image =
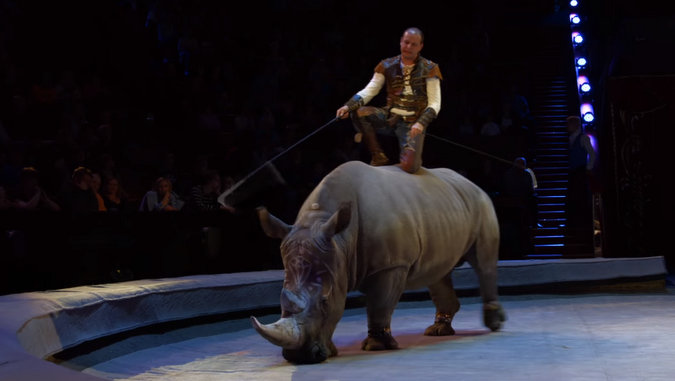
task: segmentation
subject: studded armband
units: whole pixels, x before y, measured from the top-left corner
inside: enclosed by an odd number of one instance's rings
[[[437,115],[434,109],[427,107],[421,114],[417,120],[417,122],[424,126],[425,128],[435,119]]]
[[[348,100],[345,104],[349,109],[350,112],[356,110],[360,107],[364,105],[363,99],[358,95],[354,95],[353,97]]]

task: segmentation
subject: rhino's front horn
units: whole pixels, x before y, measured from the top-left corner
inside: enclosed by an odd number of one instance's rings
[[[280,319],[276,322],[268,325],[261,324],[255,317],[251,317],[251,321],[253,326],[259,334],[272,343],[286,349],[299,349],[302,345],[303,339],[303,335],[297,321],[294,317]]]

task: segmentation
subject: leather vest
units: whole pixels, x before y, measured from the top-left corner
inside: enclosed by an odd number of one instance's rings
[[[439,68],[437,64],[429,60],[419,56],[410,74],[409,83],[412,90],[412,94],[404,94],[404,88],[406,84],[406,79],[401,67],[401,55],[382,60],[375,68],[375,72],[385,75],[387,96],[387,108],[396,108],[414,112],[417,117],[426,109],[428,101],[427,96],[426,79],[436,77],[442,80],[442,76]]]

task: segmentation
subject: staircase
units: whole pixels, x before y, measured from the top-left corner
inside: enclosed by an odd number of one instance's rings
[[[534,146],[531,150],[530,166],[536,174],[538,185],[538,226],[531,230],[532,251],[525,254],[528,259],[593,257],[592,232],[577,232],[566,228],[566,209],[568,162],[568,135],[566,127],[566,116],[578,114],[578,104],[571,45],[569,41],[569,27],[551,26],[545,29],[538,30],[537,45],[532,54],[531,61],[531,112],[534,119]]]

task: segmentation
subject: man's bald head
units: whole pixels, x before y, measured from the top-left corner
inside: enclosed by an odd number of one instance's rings
[[[420,37],[420,42],[423,43],[424,41],[424,35],[422,31],[419,28],[415,27],[409,27],[411,28],[407,28],[403,33],[404,36],[406,33],[410,35],[419,35]]]

